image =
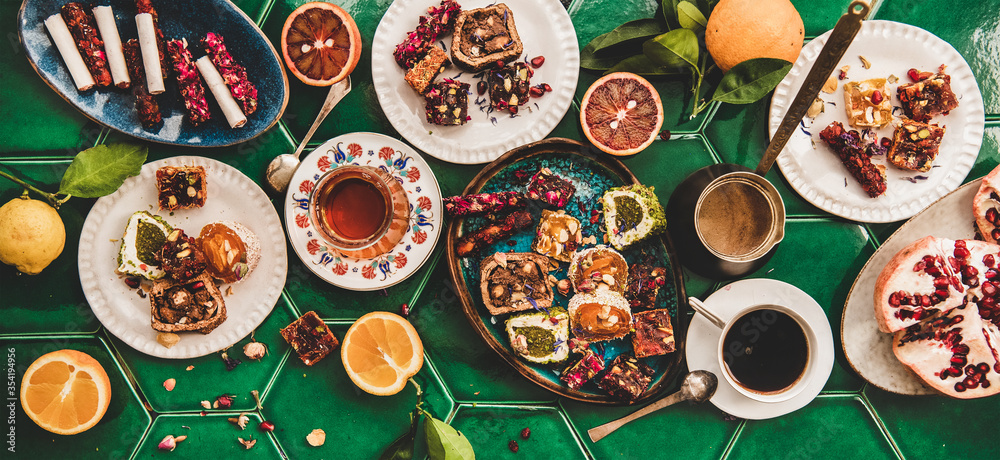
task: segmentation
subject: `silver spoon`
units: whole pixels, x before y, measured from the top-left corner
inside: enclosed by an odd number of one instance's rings
[[[318,127],[332,110],[351,90],[351,79],[348,75],[345,79],[331,86],[330,90],[319,113],[293,154],[282,154],[276,157],[268,164],[265,174],[266,182],[273,191],[282,193],[286,191],[294,173],[300,164],[299,158],[304,148]]]
[[[708,400],[715,394],[718,384],[718,379],[713,373],[702,370],[689,372],[683,380],[680,390],[641,409],[629,415],[588,430],[588,434],[593,442],[597,442],[627,423],[663,408],[682,401],[689,401],[700,403]]]

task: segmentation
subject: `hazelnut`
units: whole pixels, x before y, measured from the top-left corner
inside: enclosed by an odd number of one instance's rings
[[[197,191],[193,186],[189,186],[186,191],[188,196],[193,198],[193,197],[197,196]]]
[[[244,354],[250,359],[257,360],[262,359],[266,355],[267,349],[266,345],[260,342],[255,341],[246,344],[243,349]]]
[[[312,447],[317,447],[322,446],[325,442],[326,437],[325,432],[321,429],[315,429],[306,436],[307,441]]]
[[[166,348],[170,348],[178,343],[180,338],[179,335],[172,333],[166,333],[162,332],[157,334],[157,342]]]

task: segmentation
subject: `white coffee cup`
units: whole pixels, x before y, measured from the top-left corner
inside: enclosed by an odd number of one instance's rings
[[[774,403],[786,401],[798,395],[805,387],[814,362],[811,355],[818,341],[815,332],[802,316],[789,307],[775,304],[765,304],[751,305],[741,309],[730,317],[723,319],[697,299],[692,297],[689,302],[693,309],[722,330],[717,347],[717,353],[720,368],[725,379],[732,387],[745,396],[754,400],[769,403]],[[745,350],[752,350],[752,343],[744,344],[737,341],[727,345],[726,338],[739,319],[749,314],[761,310],[770,310],[785,314],[794,320],[801,329],[805,339],[805,362],[802,370],[792,382],[782,388],[768,391],[751,388],[740,382],[733,375],[729,365],[735,354]],[[777,321],[778,315],[769,315],[764,311],[753,321],[742,325],[740,333],[751,334],[756,338],[767,331],[769,326]]]

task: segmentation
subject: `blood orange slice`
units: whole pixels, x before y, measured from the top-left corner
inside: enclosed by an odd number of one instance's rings
[[[322,2],[313,2],[304,4],[293,11],[286,20],[281,35],[281,47],[284,60],[291,72],[304,83],[313,86],[329,86],[346,78],[356,66],[360,58],[362,45],[360,32],[352,17],[339,6]]]
[[[649,82],[640,76],[626,72],[617,72],[605,76],[595,82],[584,95],[581,108],[581,123],[585,136],[596,146],[603,151],[615,155],[623,156],[638,153],[650,145],[656,137],[663,123],[663,111],[659,95]]]

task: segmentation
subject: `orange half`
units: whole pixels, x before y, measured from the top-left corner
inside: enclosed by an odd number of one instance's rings
[[[110,402],[111,390],[109,377],[101,365],[88,354],[73,350],[60,350],[43,355],[31,364],[23,377],[20,392],[21,404],[28,417],[45,430],[58,434],[71,435],[86,431],[98,423],[106,412]]]
[[[341,349],[342,359],[347,373],[353,382],[364,391],[377,395],[390,395],[398,393],[406,386],[407,380],[421,369],[423,362],[423,349],[421,341],[415,329],[406,319],[392,313],[384,312],[372,312],[361,317],[350,328],[345,335]]]

